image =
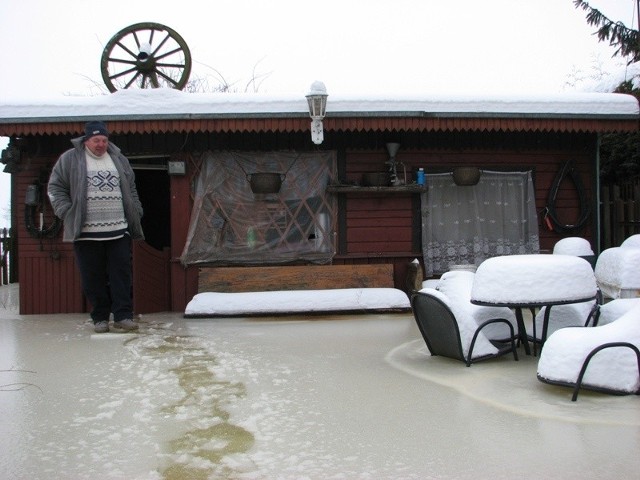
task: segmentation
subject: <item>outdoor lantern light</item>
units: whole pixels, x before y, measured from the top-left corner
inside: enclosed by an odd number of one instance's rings
[[[322,121],[326,113],[327,95],[325,84],[319,81],[315,81],[311,86],[310,91],[306,96],[308,103],[310,116],[312,120],[311,125],[311,131],[312,141],[316,144],[321,144],[323,141],[323,126]]]

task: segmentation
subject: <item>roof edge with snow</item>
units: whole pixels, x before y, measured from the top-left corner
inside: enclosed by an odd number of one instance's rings
[[[273,121],[266,130],[279,129],[277,122],[294,120],[296,128],[287,127],[282,130],[297,130],[309,120],[306,98],[302,95],[280,95],[217,93],[189,93],[171,89],[120,90],[111,94],[92,97],[65,96],[54,98],[4,101],[0,107],[0,134],[21,133],[20,125],[39,124],[51,125],[76,123],[94,119],[117,122],[170,122],[199,121],[210,122],[240,120]],[[344,121],[351,118],[367,121],[373,119],[412,119],[422,122],[456,121],[460,119],[483,119],[489,122],[494,119],[519,119],[521,123],[530,120],[627,122],[625,130],[637,128],[640,112],[638,100],[631,95],[608,93],[564,93],[566,94],[527,95],[405,95],[329,96],[325,129],[331,129],[333,120],[335,129],[351,129]],[[580,129],[595,130],[591,124]]]

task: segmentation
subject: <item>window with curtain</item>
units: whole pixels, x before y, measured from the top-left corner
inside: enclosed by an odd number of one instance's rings
[[[452,265],[478,265],[487,258],[503,255],[539,253],[539,237],[534,190],[531,172],[507,172],[483,171],[478,184],[473,186],[456,186],[450,173],[427,175],[427,192],[421,195],[422,229],[422,243],[426,276],[439,275],[449,270]]]
[[[185,265],[201,264],[222,265],[279,264],[298,262],[322,264],[331,262],[335,250],[333,233],[335,229],[336,203],[334,196],[326,194],[326,186],[332,182],[336,174],[335,152],[288,152],[204,152],[196,187],[190,225],[181,261]],[[276,193],[255,193],[250,185],[252,176],[261,173],[279,173],[282,185]]]

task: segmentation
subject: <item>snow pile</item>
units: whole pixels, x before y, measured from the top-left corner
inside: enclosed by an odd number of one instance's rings
[[[272,291],[225,293],[217,292],[206,292],[195,295],[185,308],[185,316],[190,317],[246,315],[257,315],[283,313],[304,313],[341,312],[411,310],[410,303],[406,294],[400,290],[392,288],[350,288],[346,289]]]
[[[599,256],[595,268],[595,273],[598,285],[605,296],[612,298],[617,298],[628,295],[635,295],[636,292],[640,292],[640,248],[636,248],[628,247],[615,247],[604,250]]]
[[[587,261],[579,257],[568,255],[555,255],[535,254],[531,255],[516,255],[495,257],[488,259],[481,263],[477,270],[471,295],[472,300],[500,304],[545,304],[586,299],[597,296],[597,287],[593,270]]]
[[[623,248],[640,248],[640,234],[636,234],[631,236],[624,240],[620,246]]]
[[[624,315],[613,322],[603,326],[560,329],[547,339],[538,364],[538,379],[552,383],[561,383],[574,384],[577,380],[580,370],[587,355],[595,348],[608,342],[628,342],[640,348],[640,302]],[[594,388],[602,388],[625,392],[634,393],[640,388],[637,357],[631,349],[626,347],[617,347],[604,349],[592,358],[583,380],[583,385]]]
[[[554,245],[553,253],[556,254],[572,255],[577,256],[589,256],[594,254],[589,242],[585,239],[580,237],[568,237],[560,240]]]

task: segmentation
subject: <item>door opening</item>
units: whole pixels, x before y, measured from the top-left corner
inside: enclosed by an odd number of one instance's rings
[[[170,247],[170,211],[169,176],[166,169],[139,169],[134,165],[136,180],[136,186],[144,211],[144,215],[142,219],[142,225],[145,236],[145,240],[149,245],[158,250],[162,250],[167,247]]]
[[[171,311],[170,248],[170,185],[168,171],[160,165],[149,165],[139,166],[133,165],[136,176],[136,186],[144,211],[142,225],[145,236],[145,241],[133,243],[133,295],[134,311],[139,314],[167,311]]]

